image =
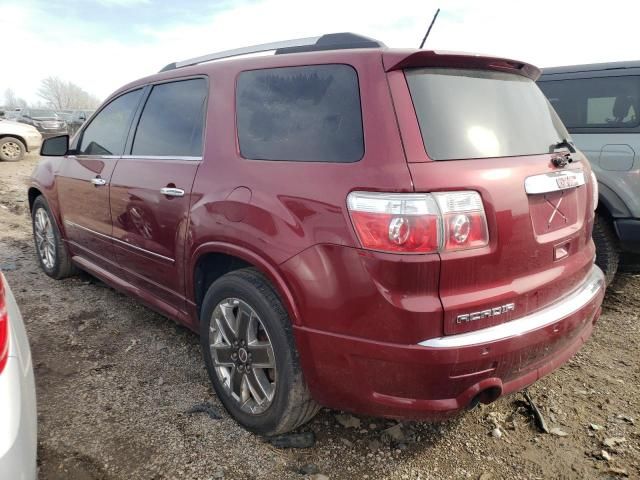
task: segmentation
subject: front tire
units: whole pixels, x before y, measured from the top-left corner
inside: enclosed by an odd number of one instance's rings
[[[20,140],[16,138],[12,137],[4,137],[0,139],[0,160],[5,161],[19,161],[23,159],[26,152],[26,148],[24,143]]]
[[[216,280],[209,288],[205,296],[201,312],[201,344],[206,366],[215,391],[228,412],[245,428],[257,434],[268,436],[281,434],[292,430],[310,420],[320,408],[312,398],[304,381],[294,341],[289,317],[277,294],[267,279],[255,269],[248,268],[229,273]]]
[[[77,270],[71,261],[70,256],[62,239],[56,223],[51,213],[46,201],[42,196],[38,196],[33,203],[32,212],[32,223],[36,252],[42,270],[49,276],[55,279],[60,279],[76,274]]]
[[[593,230],[593,238],[596,249],[596,264],[601,268],[605,275],[606,285],[609,286],[613,281],[618,270],[619,262],[619,251],[617,238],[610,221],[605,217],[600,214],[596,213]]]

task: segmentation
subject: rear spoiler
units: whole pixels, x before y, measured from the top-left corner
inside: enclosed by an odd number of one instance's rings
[[[408,68],[425,67],[438,67],[491,70],[517,74],[527,77],[535,81],[541,76],[541,70],[533,65],[519,61],[470,53],[440,51],[414,50],[390,50],[383,51],[383,64],[386,72],[390,71]]]

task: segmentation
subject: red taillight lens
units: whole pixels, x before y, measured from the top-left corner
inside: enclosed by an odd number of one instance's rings
[[[4,275],[0,272],[0,372],[1,374],[7,362],[9,350],[8,325],[8,315],[6,301],[6,292]]]
[[[437,207],[433,199],[427,194],[395,194],[364,192],[352,192],[348,197],[348,205],[352,220],[360,241],[365,248],[390,252],[415,253],[437,252],[439,245],[439,217]]]
[[[487,222],[481,198],[477,192],[443,192],[434,194],[443,218],[444,240],[443,250],[447,251],[473,249],[487,245],[489,240]]]
[[[488,232],[486,218],[480,196],[477,192],[466,191],[462,192],[440,192],[432,194],[400,194],[365,192],[353,192],[348,195],[347,201],[350,214],[359,239],[364,248],[388,252],[409,253],[420,253],[477,248],[488,244]]]

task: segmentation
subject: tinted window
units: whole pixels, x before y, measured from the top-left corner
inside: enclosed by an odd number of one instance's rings
[[[178,82],[161,84],[154,86],[147,100],[138,125],[132,149],[132,155],[147,156],[202,156],[202,140],[205,102],[207,94],[207,82],[203,79],[193,79]]]
[[[542,93],[533,81],[520,75],[490,71],[427,68],[407,70],[406,75],[426,150],[431,159],[440,160],[501,157],[547,153],[553,150],[555,144],[568,137],[568,133]]]
[[[539,85],[568,128],[633,128],[640,124],[639,114],[640,110],[640,77],[622,76],[620,77],[610,77],[548,81],[540,82]]]
[[[237,88],[237,125],[241,155],[249,159],[338,162],[354,162],[363,157],[364,149],[360,99],[357,75],[353,68],[345,65],[322,65],[258,70],[245,72],[239,76]]]
[[[122,155],[131,120],[139,101],[142,90],[138,89],[123,95],[115,99],[100,111],[83,132],[78,154],[93,155]]]

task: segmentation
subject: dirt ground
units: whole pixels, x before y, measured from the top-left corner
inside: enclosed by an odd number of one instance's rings
[[[19,163],[0,163],[0,262],[24,315],[33,353],[39,405],[39,466],[41,479],[304,479],[334,479],[547,478],[640,478],[640,275],[622,274],[607,293],[604,312],[593,337],[569,363],[528,389],[555,434],[539,434],[521,394],[516,394],[442,424],[404,423],[365,417],[339,416],[340,412],[325,410],[300,430],[315,432],[316,446],[306,449],[278,449],[239,427],[224,410],[209,385],[196,335],[87,276],[55,282],[38,269],[32,242],[25,183],[38,158],[32,156]],[[204,413],[187,413],[194,405],[210,402],[222,418],[214,420]]]

